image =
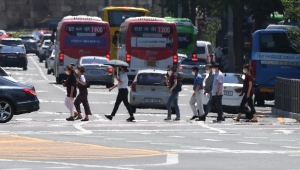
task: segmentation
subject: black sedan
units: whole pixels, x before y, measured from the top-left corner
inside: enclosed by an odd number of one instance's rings
[[[19,38],[21,38],[24,44],[26,49],[26,53],[33,53],[37,55],[38,55],[38,46],[36,37],[33,35],[20,35]]]
[[[33,85],[28,85],[12,81],[3,77],[0,77],[0,123],[5,123],[11,120],[13,116],[13,115],[17,115],[37,111],[39,110],[39,101],[36,95],[35,89]]]
[[[28,61],[26,53],[23,47],[19,46],[2,46],[0,49],[0,66],[3,67],[20,67],[24,69],[22,70],[27,70]]]

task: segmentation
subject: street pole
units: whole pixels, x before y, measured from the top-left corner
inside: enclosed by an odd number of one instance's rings
[[[229,64],[228,71],[230,72],[234,72],[236,67],[235,64],[235,57],[233,41],[233,13],[232,8],[229,4],[228,9],[228,57],[227,55],[228,59],[228,66]]]

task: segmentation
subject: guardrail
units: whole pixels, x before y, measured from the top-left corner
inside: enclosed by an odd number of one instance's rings
[[[300,114],[300,79],[290,79],[278,77],[276,78],[275,93],[275,108],[283,111]]]

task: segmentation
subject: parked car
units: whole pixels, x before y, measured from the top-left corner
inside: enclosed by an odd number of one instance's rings
[[[3,30],[0,30],[0,40],[4,38],[8,38],[8,37],[7,33]]]
[[[197,59],[196,61],[191,59],[185,58],[187,59],[182,60],[179,64],[178,69],[178,79],[182,81],[192,81],[194,80],[194,76],[192,74],[192,68],[196,66],[199,68],[199,72],[202,76],[205,72],[205,67],[207,63],[206,59]]]
[[[44,62],[42,61],[46,60],[46,52],[51,44],[51,40],[45,40],[42,45],[39,49],[39,53],[38,58],[39,56],[39,62]]]
[[[200,59],[206,59],[210,63],[213,58],[214,53],[213,48],[210,42],[204,41],[197,41],[197,58]]]
[[[106,65],[104,65],[105,63],[109,61],[109,59],[105,57],[99,56],[82,56],[78,61],[76,65],[79,66],[83,66],[86,70],[84,74],[86,79],[91,83],[89,84],[95,84],[106,85],[106,88],[110,88],[111,87],[114,85],[114,71],[113,67]]]
[[[223,73],[224,75],[224,94],[222,98],[222,100],[223,110],[229,112],[237,113],[239,109],[240,104],[242,100],[243,96],[239,96],[240,92],[242,91],[243,83],[245,77],[246,76],[242,74],[230,73]],[[209,97],[204,95],[203,98],[204,107],[206,107],[206,105],[209,99]],[[204,87],[205,85],[205,81],[203,81]],[[246,108],[248,111],[248,106]],[[254,100],[254,95],[253,98]]]
[[[53,70],[54,66],[55,54],[55,50],[53,50],[49,58],[48,56],[45,63],[47,63],[47,68],[46,66],[47,70],[47,74],[49,74],[53,73],[54,69]]]
[[[17,82],[16,81],[13,77],[11,77],[10,73],[6,72],[1,66],[0,68],[0,76],[10,80],[13,81]]]
[[[19,67],[24,69],[22,70],[27,70],[28,61],[27,57],[26,52],[23,47],[19,46],[2,46],[4,47],[0,48],[0,66],[3,67]]]
[[[34,35],[20,35],[19,38],[21,38],[25,46],[26,52],[27,53],[33,53],[37,55],[38,53],[38,48],[37,41],[38,41]]]
[[[4,123],[8,122],[12,119],[14,115],[16,115],[38,111],[40,107],[39,106],[39,101],[36,94],[34,86],[20,83],[9,80],[0,76],[0,123]]]
[[[135,113],[137,108],[141,108],[146,109],[146,108],[157,109],[167,109],[166,104],[170,96],[169,89],[166,84],[166,77],[167,71],[165,70],[161,70],[145,69],[147,70],[142,70],[138,71],[137,75],[136,75],[131,87],[129,94],[129,102],[131,106],[134,113]],[[172,113],[175,113],[175,109],[173,107],[172,109]]]

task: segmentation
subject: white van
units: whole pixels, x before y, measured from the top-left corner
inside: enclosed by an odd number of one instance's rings
[[[210,62],[213,57],[214,54],[212,46],[210,42],[204,41],[197,41],[197,58],[201,59],[205,59]]]

